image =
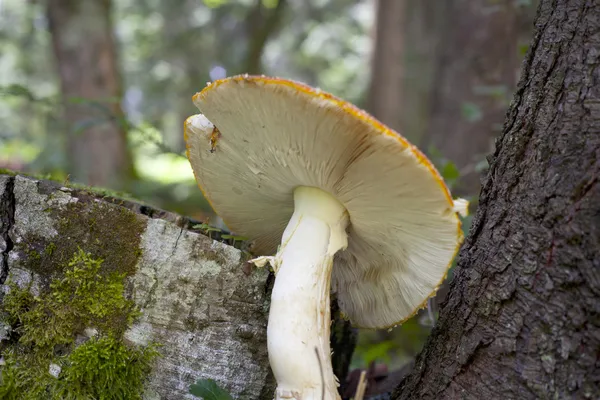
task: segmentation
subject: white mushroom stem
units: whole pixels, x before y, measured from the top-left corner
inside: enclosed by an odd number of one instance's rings
[[[348,215],[346,209],[331,195],[319,189],[311,187],[298,187],[294,193],[295,210],[283,234],[280,250],[271,261],[277,273],[271,299],[267,336],[270,364],[278,384],[275,399],[318,400],[334,400],[340,398],[337,391],[338,382],[332,370],[330,348],[330,286],[333,258],[336,252],[347,247],[347,233]]]

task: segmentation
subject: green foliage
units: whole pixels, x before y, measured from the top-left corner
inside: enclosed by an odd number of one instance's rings
[[[397,346],[395,342],[391,340],[384,340],[365,347],[361,355],[364,364],[367,365],[374,361],[378,361],[382,362],[387,363],[391,362],[391,354]]]
[[[218,385],[214,380],[210,379],[200,379],[194,384],[190,386],[189,392],[194,396],[199,397],[205,400],[233,400],[233,397],[226,391],[218,386]]]
[[[214,232],[221,232],[221,229],[215,227],[211,227],[211,226],[205,223],[201,223],[203,224],[197,224],[192,226],[193,229],[198,229],[202,231],[202,232],[210,237],[211,237],[213,231]]]
[[[46,25],[37,22],[46,20],[44,2],[25,2],[21,0],[6,0],[2,2],[0,30],[0,77],[0,161],[14,169],[50,173],[64,182],[70,172],[72,180],[78,180],[69,162],[73,153],[68,150],[68,132],[80,132],[99,124],[119,122],[126,134],[139,179],[126,188],[132,195],[160,208],[191,216],[202,209],[201,219],[212,211],[198,190],[188,160],[183,156],[182,123],[185,117],[199,112],[190,99],[193,94],[221,74],[231,75],[245,72],[250,58],[257,56],[249,48],[261,41],[271,15],[278,14],[260,55],[261,73],[297,79],[322,88],[360,105],[369,82],[362,78],[369,65],[369,33],[373,18],[371,4],[366,1],[332,0],[309,2],[295,2],[274,13],[281,0],[208,0],[185,2],[124,0],[113,2],[113,29],[119,33],[120,57],[118,61],[124,84],[119,91],[125,95],[118,99],[109,97],[61,96],[59,77],[53,61],[51,33]],[[82,110],[79,122],[72,124],[64,118],[63,101]],[[115,102],[122,103],[126,118],[115,111]]]
[[[421,324],[417,317],[413,317],[394,329],[386,332],[365,329],[360,331],[356,348],[353,357],[352,368],[366,368],[372,362],[382,362],[387,364],[391,369],[398,368],[420,351],[432,327]]]
[[[221,6],[222,6],[228,2],[228,0],[203,0],[203,2],[206,7],[213,8],[217,8]]]
[[[221,234],[221,239],[225,240],[227,243],[234,247],[239,248],[243,248],[243,243],[248,241],[249,239],[248,237],[229,234]]]
[[[35,101],[36,97],[28,88],[22,85],[13,83],[9,85],[4,86],[0,86],[0,96],[8,96],[23,97],[31,101]]]
[[[124,295],[124,273],[111,272],[107,274],[101,273],[103,261],[79,250],[68,263],[62,277],[53,279],[49,285],[49,289],[38,296],[33,296],[28,288],[21,289],[14,284],[9,284],[10,290],[3,300],[1,311],[18,337],[3,350],[6,363],[1,369],[0,399],[104,399],[141,398],[143,381],[150,370],[151,363],[158,354],[154,345],[139,349],[125,344],[122,339],[125,328],[138,314],[133,302]],[[82,334],[86,328],[92,328],[96,331],[92,338],[81,344],[76,343],[76,338]],[[60,370],[58,378],[49,373],[51,365]]]
[[[268,9],[275,8],[276,8],[279,3],[279,0],[262,0],[261,2],[263,7]]]
[[[238,248],[244,252],[248,252],[252,243],[248,237],[237,235],[231,233],[227,233],[218,228],[213,227],[206,223],[196,224],[192,226],[192,229],[197,229],[205,235],[214,240],[220,241],[234,247]]]
[[[443,166],[440,172],[443,178],[448,184],[450,186],[459,178],[460,174],[460,172],[458,168],[454,163],[450,161],[443,162]]]

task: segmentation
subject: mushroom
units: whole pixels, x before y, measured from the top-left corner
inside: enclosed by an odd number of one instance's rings
[[[230,229],[252,239],[256,265],[271,264],[276,274],[268,319],[267,338],[270,364],[277,382],[275,399],[339,399],[338,382],[332,370],[330,348],[330,290],[334,291],[344,315],[358,328],[389,328],[403,322],[424,306],[443,281],[462,240],[461,224],[457,214],[466,212],[467,204],[465,200],[453,200],[439,173],[422,153],[401,136],[356,107],[318,89],[285,79],[243,75],[210,83],[192,99],[201,112],[185,121],[185,138],[188,156],[196,179],[207,200]]]

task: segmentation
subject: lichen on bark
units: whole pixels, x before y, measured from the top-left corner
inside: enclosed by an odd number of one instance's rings
[[[98,271],[99,277],[122,276],[124,297],[134,303],[140,314],[136,321],[122,317],[115,330],[123,333],[122,342],[142,348],[152,343],[159,343],[161,356],[157,359],[144,388],[144,399],[172,399],[191,398],[188,392],[189,385],[201,378],[213,378],[237,399],[272,399],[274,383],[270,374],[266,350],[266,315],[264,311],[268,293],[266,286],[268,271],[255,270],[249,274],[241,267],[248,256],[242,251],[189,230],[193,224],[183,218],[136,203],[110,198],[80,188],[66,187],[58,183],[17,175],[4,178],[11,184],[1,186],[3,199],[0,209],[7,217],[7,223],[0,226],[5,245],[3,271],[7,272],[2,288],[4,293],[9,292],[9,284],[41,299],[51,293],[53,283],[65,279],[69,260],[81,249],[95,259],[104,260]],[[89,345],[111,347],[111,343],[99,340]],[[10,331],[3,339],[5,345],[15,338]],[[11,207],[15,214],[10,216]]]
[[[79,247],[104,260],[103,272],[121,271],[130,276],[135,272],[140,252],[139,246],[141,235],[145,227],[144,219],[139,215],[125,208],[90,198],[87,202],[82,199],[71,196],[69,188],[57,189],[47,182],[15,177],[19,183],[15,188],[16,204],[23,203],[26,207],[18,207],[15,216],[15,234],[19,239],[11,253],[15,266],[19,265],[23,259],[27,270],[36,273],[46,284],[52,277],[60,276],[62,269]],[[22,226],[25,231],[19,231]]]

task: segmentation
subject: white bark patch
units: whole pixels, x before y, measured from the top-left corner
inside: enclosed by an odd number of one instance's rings
[[[137,303],[142,309],[143,317],[126,332],[127,339],[140,344],[156,341],[164,345],[161,349],[163,356],[159,361],[149,388],[159,393],[163,387],[174,388],[174,394],[162,398],[193,398],[187,394],[188,386],[200,378],[212,378],[223,384],[236,399],[259,399],[268,371],[268,363],[266,355],[266,317],[262,311],[265,299],[264,284],[267,275],[267,271],[257,271],[247,278],[241,270],[241,251],[196,233],[186,231],[164,220],[149,219],[141,244],[142,254],[138,272],[132,279]]]

